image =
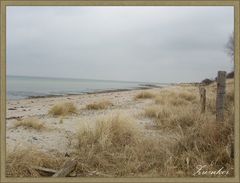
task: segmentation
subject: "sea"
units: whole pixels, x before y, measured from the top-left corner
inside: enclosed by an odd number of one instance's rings
[[[163,83],[156,83],[128,81],[99,80],[91,79],[81,79],[59,78],[39,77],[21,76],[7,76],[6,84],[7,86],[7,100],[16,100],[20,99],[33,98],[53,96],[64,96],[78,94],[91,93],[95,93],[108,91],[125,90],[130,90],[140,88],[145,88],[150,86],[159,87],[165,86],[169,84]]]

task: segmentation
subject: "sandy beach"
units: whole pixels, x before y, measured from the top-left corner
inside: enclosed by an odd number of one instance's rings
[[[31,146],[35,146],[45,151],[57,151],[63,153],[71,151],[71,144],[74,143],[70,141],[79,129],[85,122],[95,123],[94,122],[98,116],[110,114],[115,112],[126,113],[137,119],[137,123],[142,130],[146,134],[154,135],[154,131],[150,127],[154,125],[151,120],[140,116],[146,106],[153,104],[152,99],[142,100],[135,100],[134,97],[139,93],[143,91],[157,92],[162,89],[151,89],[143,90],[139,89],[139,90],[112,92],[92,94],[75,95],[63,97],[38,98],[32,99],[11,100],[7,102],[7,147],[9,151],[11,151],[16,148]],[[56,104],[62,102],[72,102],[78,107],[77,113],[70,116],[58,117],[54,117],[48,114],[48,111]],[[25,127],[14,128],[14,123],[18,120],[29,117],[37,117],[43,121],[48,130],[44,130],[39,132]],[[111,101],[113,105],[103,110],[87,110],[86,105],[97,101],[101,101],[106,100]]]

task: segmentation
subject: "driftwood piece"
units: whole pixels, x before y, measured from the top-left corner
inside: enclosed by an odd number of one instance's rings
[[[65,177],[71,173],[75,168],[77,164],[77,162],[75,158],[71,159],[66,161],[65,162],[60,170],[55,173],[52,177]]]
[[[223,122],[224,118],[224,104],[226,88],[226,72],[224,71],[218,71],[217,84],[217,89],[216,106],[216,121]]]
[[[17,110],[17,108],[8,108],[8,110]]]
[[[202,87],[200,89],[200,96],[201,110],[202,113],[205,113],[206,107],[206,89]]]
[[[46,174],[51,174],[51,175],[56,173],[58,171],[51,169],[38,166],[32,166],[32,168],[38,171],[42,172]]]

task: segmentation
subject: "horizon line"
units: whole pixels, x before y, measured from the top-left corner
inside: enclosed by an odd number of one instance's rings
[[[178,82],[162,82],[146,81],[134,81],[130,80],[132,81],[120,80],[115,80],[101,79],[85,78],[81,78],[65,77],[61,77],[45,76],[37,76],[21,75],[15,75],[9,74],[8,76],[8,74],[5,76],[9,77],[7,76],[14,77],[27,77],[42,78],[58,79],[69,79],[76,80],[80,79],[87,80],[91,80],[104,81],[108,81],[123,82],[130,82],[134,83],[132,82],[139,83],[149,83],[164,84],[174,84]]]

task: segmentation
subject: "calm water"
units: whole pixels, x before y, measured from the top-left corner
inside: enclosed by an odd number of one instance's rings
[[[39,96],[58,95],[76,94],[80,94],[88,92],[95,92],[107,90],[122,89],[130,89],[138,87],[145,84],[149,84],[150,83],[139,82],[112,81],[99,80],[81,79],[73,79],[51,78],[34,77],[16,76],[7,76],[7,98],[11,100],[14,99],[20,99]]]

